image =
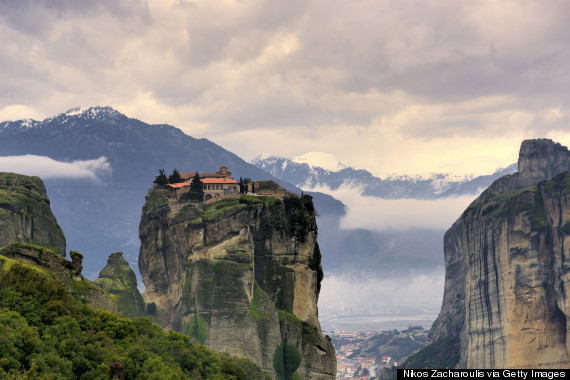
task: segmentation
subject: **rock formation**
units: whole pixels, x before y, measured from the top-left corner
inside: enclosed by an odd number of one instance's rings
[[[444,296],[441,311],[431,330],[432,347],[448,348],[453,345],[461,347],[459,361],[453,364],[461,368],[542,368],[565,367],[570,365],[569,351],[570,339],[567,319],[570,315],[569,291],[570,243],[570,154],[567,148],[549,140],[526,140],[521,144],[518,173],[498,179],[474,201],[447,232],[444,239],[446,274]]]
[[[154,302],[158,309],[157,319],[165,326],[185,333],[212,349],[251,359],[274,378],[292,378],[294,370],[303,379],[334,379],[336,372],[335,348],[322,335],[317,315],[317,302],[322,274],[317,238],[317,227],[311,197],[288,194],[283,198],[242,195],[206,204],[185,202],[181,203],[172,198],[167,198],[161,189],[153,189],[147,196],[139,229],[141,241],[139,265],[146,288],[144,295],[146,303]]]
[[[97,308],[113,311],[117,310],[116,304],[106,292],[81,275],[83,256],[80,252],[70,251],[71,262],[65,258],[66,243],[63,233],[50,209],[50,203],[43,183],[40,178],[11,173],[0,173],[0,260],[20,263],[30,266],[43,273],[49,274],[66,285],[69,291],[77,298]]]
[[[0,173],[0,247],[15,242],[28,243],[47,248],[56,253],[65,257],[66,243],[64,235],[51,210],[45,187],[40,178],[11,173]]]
[[[123,257],[123,252],[119,251],[111,254],[108,259],[107,265],[100,272],[98,278],[94,283],[110,294],[116,303],[119,313],[132,318],[145,315],[145,306],[141,295],[137,287],[138,283],[134,272],[130,267],[128,263]]]
[[[117,312],[117,305],[108,293],[92,282],[81,275],[83,255],[76,251],[71,251],[70,254],[72,261],[68,261],[63,257],[46,248],[24,243],[13,243],[0,248],[0,261],[11,260],[30,266],[43,273],[49,274],[64,284],[73,296],[96,309],[103,309],[113,312]]]

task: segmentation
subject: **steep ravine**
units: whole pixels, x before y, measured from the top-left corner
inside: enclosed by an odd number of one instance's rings
[[[144,295],[146,303],[155,302],[158,310],[157,317],[163,325],[185,333],[212,349],[251,359],[267,373],[276,378],[293,376],[292,367],[301,378],[320,379],[333,379],[336,373],[336,362],[334,348],[322,335],[318,318],[317,303],[322,275],[314,209],[310,196],[258,197],[243,195],[207,204],[175,201],[158,188],[148,193],[140,225],[141,248],[139,258],[139,265],[146,288]]]

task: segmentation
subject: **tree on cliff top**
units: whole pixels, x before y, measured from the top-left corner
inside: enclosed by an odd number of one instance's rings
[[[175,168],[172,173],[169,177],[168,180],[170,184],[179,183],[184,182],[178,170]]]
[[[201,201],[203,201],[204,197],[204,187],[203,183],[200,179],[198,172],[196,172],[194,176],[190,185],[190,189],[188,193],[187,194],[187,199]]]
[[[248,191],[248,185],[251,181],[251,179],[247,177],[244,178],[240,177],[240,193],[247,193]]]
[[[160,186],[163,186],[167,184],[168,182],[168,178],[166,177],[164,169],[159,169],[159,174],[155,179],[153,182]]]

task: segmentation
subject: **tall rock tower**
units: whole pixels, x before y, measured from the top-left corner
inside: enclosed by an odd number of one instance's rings
[[[570,189],[570,154],[567,148],[547,139],[523,141],[520,149],[518,173],[498,179],[474,201],[447,232],[444,239],[446,275],[443,304],[438,318],[431,329],[432,356],[442,355],[444,350],[455,346],[460,354],[448,365],[466,368],[549,368],[570,365],[567,319],[570,314],[569,300],[570,292]],[[415,366],[426,365],[416,361]]]
[[[288,379],[296,373],[303,379],[334,379],[336,374],[336,361],[334,347],[322,334],[317,314],[317,302],[322,274],[314,208],[311,197],[307,195],[300,197],[280,191],[271,196],[236,195],[211,203],[180,202],[168,195],[166,190],[155,188],[147,196],[140,225],[141,248],[139,258],[139,265],[146,288],[144,295],[146,303],[154,302],[157,306],[158,318],[163,326],[176,329],[212,349],[251,359],[274,378]]]

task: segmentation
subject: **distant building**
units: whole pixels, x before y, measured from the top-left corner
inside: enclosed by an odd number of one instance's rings
[[[220,178],[233,179],[232,174],[229,170],[227,166],[221,166],[216,173],[199,173],[199,177],[202,181],[207,178]],[[197,172],[186,172],[180,174],[182,178],[186,182],[191,182]]]
[[[204,200],[207,201],[225,194],[239,193],[239,189],[238,184],[235,180],[231,179],[223,178],[203,178],[202,181],[204,185],[204,193],[205,195]]]
[[[199,173],[199,177],[204,185],[204,201],[206,201],[224,196],[228,194],[239,194],[239,185],[232,177],[230,172],[227,166],[221,166],[219,170],[215,173]],[[168,191],[167,196],[172,197],[177,197],[188,191],[192,180],[195,176],[197,172],[187,172],[185,173],[181,173],[181,177],[185,181],[180,183],[170,184],[167,187]]]
[[[167,197],[177,197],[177,198],[183,193],[188,191],[189,189],[190,183],[186,182],[182,182],[180,183],[168,184],[167,187]]]

